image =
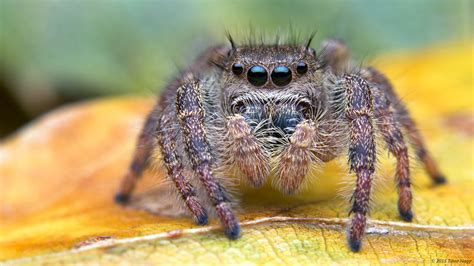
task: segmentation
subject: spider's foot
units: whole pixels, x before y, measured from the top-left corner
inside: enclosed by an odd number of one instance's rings
[[[239,238],[240,234],[240,226],[238,218],[236,217],[229,207],[228,203],[224,202],[222,202],[216,206],[216,211],[221,223],[225,230],[225,234],[229,239],[233,240]]]
[[[125,205],[129,200],[130,196],[127,194],[121,193],[117,193],[114,198],[114,201],[119,204],[121,205]]]
[[[226,228],[225,233],[228,238],[232,240],[234,240],[240,237],[240,230],[241,232],[240,226],[237,222],[236,224],[230,227],[231,228]]]
[[[207,214],[203,214],[195,217],[195,221],[197,225],[207,225],[209,221],[208,222],[208,218]]]
[[[405,221],[408,222],[412,222],[413,218],[413,214],[411,210],[405,211],[404,211],[400,209],[399,210],[400,217]]]
[[[445,176],[441,175],[437,175],[432,178],[433,179],[433,183],[436,185],[441,185],[447,183],[447,178],[446,180]]]
[[[361,245],[361,240],[357,240],[350,238],[349,237],[348,243],[351,250],[351,251],[356,252],[360,251]]]

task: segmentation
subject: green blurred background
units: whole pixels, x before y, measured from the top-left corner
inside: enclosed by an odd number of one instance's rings
[[[186,65],[196,54],[210,44],[225,41],[226,30],[232,33],[237,41],[242,40],[252,29],[266,32],[270,36],[279,30],[283,32],[293,29],[305,36],[314,31],[318,34],[313,46],[317,49],[319,41],[329,36],[341,37],[350,45],[356,58],[367,60],[379,54],[434,45],[438,43],[472,39],[472,28],[473,2],[468,0],[410,0],[388,1],[368,0],[284,1],[280,0],[204,1],[183,0],[169,1],[136,1],[106,0],[102,1],[0,0],[0,136],[6,136],[25,123],[44,112],[64,103],[111,94],[137,94],[154,95],[179,68]]]

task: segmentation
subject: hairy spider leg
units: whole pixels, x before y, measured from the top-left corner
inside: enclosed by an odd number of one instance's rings
[[[145,168],[147,167],[150,156],[153,150],[156,146],[156,137],[155,135],[159,117],[159,113],[156,105],[153,111],[149,113],[146,119],[142,130],[139,136],[132,161],[126,174],[123,178],[118,192],[115,196],[115,200],[117,203],[124,204],[128,201],[132,192],[135,187],[136,183],[141,176]]]
[[[230,201],[223,189],[216,179],[211,168],[212,158],[204,124],[204,118],[205,114],[202,102],[202,87],[198,80],[189,80],[178,89],[176,103],[177,115],[184,138],[185,145],[193,170],[198,176],[202,184],[206,189],[227,236],[231,239],[239,238],[240,232],[240,227],[238,219],[233,213],[230,207]]]
[[[348,236],[349,245],[352,251],[359,251],[360,249],[362,236],[364,235],[366,223],[366,216],[369,210],[370,193],[372,185],[373,174],[375,170],[375,162],[376,150],[374,138],[374,129],[372,124],[373,116],[373,100],[368,83],[358,75],[346,75],[343,81],[346,91],[346,96],[347,102],[345,112],[346,118],[349,122],[350,138],[349,152],[348,153],[351,172],[355,172],[357,177],[356,187],[352,197],[353,204],[350,211],[353,215]]]
[[[418,129],[407,108],[397,95],[388,79],[384,75],[374,68],[368,68],[363,72],[363,76],[368,80],[376,84],[380,89],[384,91],[395,109],[397,119],[407,132],[408,139],[415,150],[417,157],[423,164],[427,172],[431,178],[434,184],[443,184],[447,182],[447,180],[444,175],[440,170],[436,162],[430,154]]]

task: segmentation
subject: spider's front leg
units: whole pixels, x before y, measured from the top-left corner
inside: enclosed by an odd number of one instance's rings
[[[350,136],[349,156],[350,164],[350,169],[356,173],[357,178],[355,191],[352,197],[353,204],[350,211],[353,215],[348,236],[349,245],[352,251],[360,251],[361,241],[364,234],[366,225],[366,216],[368,212],[373,175],[375,168],[375,161],[376,151],[374,137],[374,129],[372,124],[373,114],[373,99],[368,85],[366,81],[357,75],[346,75],[343,81],[346,92],[346,104],[345,114],[349,124]]]
[[[233,213],[230,207],[229,199],[213,174],[211,166],[214,160],[212,157],[204,123],[205,114],[202,102],[202,86],[198,80],[189,80],[180,87],[177,92],[176,105],[177,115],[183,135],[185,147],[189,157],[193,170],[198,176],[202,184],[205,188],[216,210],[218,216],[227,236],[232,239],[238,238],[240,234],[240,227],[238,219]]]

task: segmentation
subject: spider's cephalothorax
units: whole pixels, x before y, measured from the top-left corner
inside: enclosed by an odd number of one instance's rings
[[[350,169],[357,177],[351,208],[352,219],[348,235],[350,249],[358,252],[365,227],[376,158],[375,133],[381,133],[387,148],[397,158],[396,175],[399,197],[398,207],[400,215],[406,221],[412,221],[412,199],[409,169],[409,159],[402,129],[404,129],[418,156],[435,183],[444,183],[445,179],[430,156],[416,127],[407,110],[384,75],[372,68],[355,69],[350,65],[348,49],[340,40],[332,39],[323,42],[321,53],[317,54],[310,46],[310,40],[304,45],[243,45],[237,47],[230,37],[231,45],[214,47],[207,50],[185,71],[167,86],[156,106],[146,120],[129,170],[115,199],[123,203],[128,199],[150,156],[155,148],[160,148],[164,165],[182,200],[198,224],[206,224],[208,220],[207,208],[202,204],[208,200],[199,199],[190,179],[197,178],[205,190],[228,237],[237,238],[240,233],[239,221],[231,209],[230,198],[219,181],[219,176],[230,172],[221,170],[227,168],[237,169],[245,180],[256,188],[265,183],[269,176],[273,176],[272,184],[286,194],[297,193],[308,176],[310,166],[328,161],[345,153],[349,159]],[[193,176],[185,176],[191,169]]]

